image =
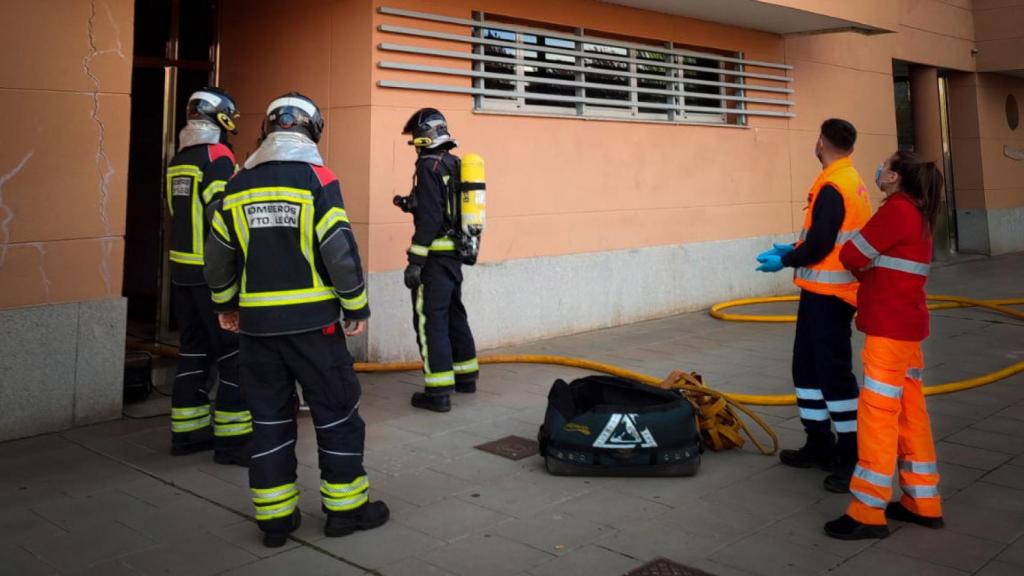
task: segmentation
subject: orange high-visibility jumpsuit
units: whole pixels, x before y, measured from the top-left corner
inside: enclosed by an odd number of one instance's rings
[[[928,517],[941,517],[936,454],[922,386],[924,367],[921,343],[928,335],[929,321],[924,289],[931,261],[932,241],[923,218],[913,201],[901,192],[890,197],[858,235],[845,245],[839,255],[843,264],[860,278],[857,326],[867,337],[862,355],[865,375],[858,406],[858,461],[850,486],[852,500],[846,513],[860,523],[874,525],[886,525],[885,510],[891,499],[893,479],[898,467],[903,506],[912,513]]]

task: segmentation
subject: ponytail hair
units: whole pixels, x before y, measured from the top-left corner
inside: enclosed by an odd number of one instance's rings
[[[942,195],[945,183],[944,177],[934,162],[924,160],[912,152],[900,150],[890,159],[890,169],[900,175],[900,188],[914,203],[924,218],[928,233],[932,232],[935,228],[941,207]]]

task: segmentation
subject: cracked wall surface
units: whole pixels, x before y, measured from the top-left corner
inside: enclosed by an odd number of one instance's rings
[[[129,136],[132,37],[134,6],[132,0],[55,0],[51,2],[13,0],[0,5],[0,18],[5,24],[0,40],[0,105],[10,112],[0,144],[0,309],[114,298],[121,296]]]

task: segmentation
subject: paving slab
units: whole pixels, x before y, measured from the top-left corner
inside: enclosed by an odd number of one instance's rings
[[[872,546],[828,572],[829,576],[863,576],[867,574],[874,576],[964,576],[970,573],[887,550],[876,546]]]
[[[1004,544],[950,530],[933,530],[910,524],[904,526],[878,544],[880,548],[933,563],[969,572],[975,572],[997,556],[1005,548]]]
[[[484,574],[491,576],[508,576],[530,570],[553,558],[553,556],[528,546],[498,536],[485,533],[467,538],[432,551],[422,557],[429,563],[458,576],[478,576]]]
[[[167,419],[124,419],[0,445],[0,572],[18,574],[291,574],[358,574],[431,576],[619,574],[656,557],[668,557],[719,576],[762,574],[857,574],[886,575],[1018,574],[1024,566],[1024,374],[976,390],[928,398],[939,455],[946,530],[932,531],[893,522],[894,535],[882,542],[840,542],[823,536],[820,525],[844,512],[849,497],[824,492],[821,471],[789,469],[747,445],[741,450],[705,453],[699,474],[686,478],[590,478],[549,476],[538,456],[515,462],[476,450],[474,446],[509,435],[535,438],[552,381],[580,378],[589,371],[544,365],[485,365],[475,395],[455,395],[451,414],[427,414],[409,406],[409,396],[423,385],[418,372],[362,375],[362,414],[367,423],[366,458],[372,496],[389,502],[393,520],[382,528],[336,540],[324,537],[315,436],[308,413],[301,414],[296,449],[303,525],[282,549],[265,549],[254,521],[245,469],[213,465],[210,452],[171,459]],[[789,394],[793,326],[718,322],[699,312],[504,348],[498,352],[559,354],[615,363],[644,374],[660,376],[675,368],[698,370],[719,390],[763,394]],[[964,309],[936,312],[925,349],[928,384],[970,377],[1024,359],[1024,323],[999,322],[988,312]],[[1019,291],[1024,255],[935,267],[929,290],[999,297]],[[799,447],[805,437],[794,406],[752,407],[774,427],[783,447]],[[128,407],[133,414],[159,414],[168,410],[166,397]],[[795,308],[788,305],[751,307],[771,313]],[[851,344],[858,350],[864,337],[856,333]],[[157,375],[174,377],[172,364]]]

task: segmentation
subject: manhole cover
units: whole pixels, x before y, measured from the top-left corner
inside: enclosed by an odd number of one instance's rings
[[[509,436],[477,446],[475,448],[513,460],[520,460],[535,455],[539,453],[539,447],[537,442],[526,438],[515,436]]]
[[[632,570],[624,576],[715,576],[702,570],[686,566],[670,560],[662,558],[656,558],[650,562]]]

